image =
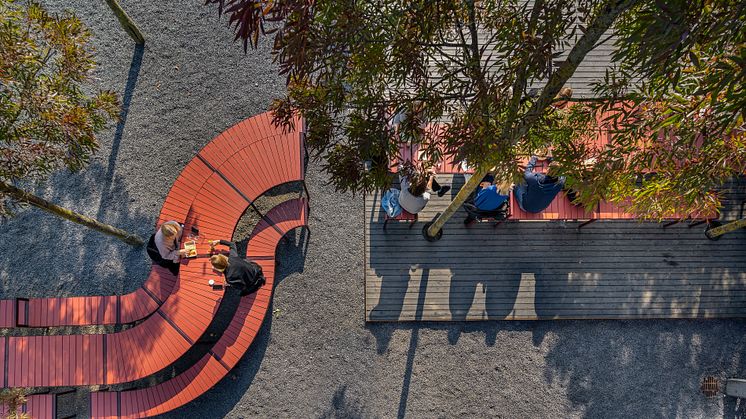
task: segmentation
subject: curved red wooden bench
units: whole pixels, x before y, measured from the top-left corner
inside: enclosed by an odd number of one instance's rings
[[[248,244],[247,256],[262,266],[267,282],[258,292],[242,299],[232,320],[224,333],[209,352],[194,365],[183,373],[158,385],[142,389],[117,392],[91,392],[91,418],[137,418],[153,416],[167,412],[188,403],[207,391],[220,381],[232,369],[247,350],[256,336],[267,313],[274,284],[275,252],[278,243],[288,231],[307,225],[308,205],[307,199],[299,198],[279,204],[267,214],[266,218],[255,227]]]
[[[51,394],[39,394],[37,395],[31,395],[26,397],[26,402],[18,409],[18,413],[25,413],[32,419],[56,419],[56,396]],[[11,413],[6,405],[0,405],[0,417],[3,418],[9,417]]]
[[[74,335],[7,337],[0,339],[4,359],[9,361],[3,367],[2,387],[69,386],[124,383],[146,377],[167,367],[180,357],[200,338],[211,322],[222,298],[222,292],[206,285],[213,272],[207,258],[184,260],[178,279],[162,302],[153,291],[147,293],[157,306],[132,304],[138,316],[147,317],[142,322],[122,332],[100,335]],[[228,131],[240,128],[241,136],[233,135],[222,147],[240,150],[255,145],[250,151],[264,155],[261,159],[248,159],[245,153],[225,152],[228,157],[220,166],[220,171],[199,154],[188,164],[171,189],[160,216],[159,222],[171,219],[184,220],[186,232],[193,226],[198,226],[203,238],[230,238],[242,215],[258,195],[247,195],[228,179],[238,174],[251,180],[251,172],[257,173],[254,179],[269,179],[279,184],[303,179],[302,167],[295,169],[284,160],[302,165],[304,156],[302,133],[298,131],[283,133],[272,125],[268,116],[261,115],[242,122]],[[281,175],[266,176],[262,167],[252,165],[258,161],[271,162],[282,166]],[[198,245],[199,254],[207,254],[207,243]],[[267,181],[262,184],[266,191],[273,186]]]

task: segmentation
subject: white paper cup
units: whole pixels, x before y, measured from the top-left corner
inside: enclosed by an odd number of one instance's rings
[[[209,285],[212,286],[216,283],[215,282],[213,279],[210,279],[208,282]]]

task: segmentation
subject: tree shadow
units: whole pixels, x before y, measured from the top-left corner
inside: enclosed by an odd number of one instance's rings
[[[738,417],[743,414],[743,406],[738,407],[732,398],[706,398],[699,389],[702,379],[709,375],[719,378],[723,386],[727,377],[741,375],[746,372],[746,341],[742,339],[743,328],[734,327],[734,322],[674,320],[661,321],[637,321],[571,322],[573,327],[561,327],[552,331],[558,337],[546,356],[545,378],[548,383],[567,387],[567,396],[573,408],[587,418],[672,417],[684,417],[694,414],[703,417]],[[582,329],[595,332],[582,334]]]
[[[345,419],[361,419],[370,417],[365,412],[359,400],[350,398],[347,394],[347,385],[342,385],[337,388],[332,398],[331,406],[319,416],[319,419],[330,419],[334,418]]]
[[[103,194],[99,208],[99,216],[111,203],[111,199],[108,195],[111,184],[125,126],[129,112],[131,102],[137,82],[142,62],[144,51],[144,45],[139,45],[135,44],[133,55],[123,96],[119,117],[114,135],[112,146],[108,161],[108,167],[104,178]]]
[[[0,227],[0,235],[14,240],[0,240],[0,278],[2,282],[1,298],[24,297],[64,297],[76,295],[102,295],[125,294],[141,286],[149,272],[150,264],[142,247],[134,247],[114,238],[31,207]],[[75,211],[91,215],[91,199],[95,199],[95,191],[99,190],[106,169],[99,163],[93,163],[85,170],[77,174],[57,173],[44,185],[36,189],[35,193],[53,202]],[[152,231],[152,218],[140,210],[130,207],[134,201],[122,179],[114,176],[108,194],[110,204],[99,221],[124,229],[144,237]],[[30,269],[30,265],[18,261],[43,261]]]

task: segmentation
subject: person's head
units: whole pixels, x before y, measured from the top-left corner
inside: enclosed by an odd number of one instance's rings
[[[417,177],[410,185],[408,189],[413,196],[418,197],[423,195],[427,188],[427,182],[426,178],[422,177]]]
[[[178,233],[178,229],[176,225],[173,223],[168,222],[170,223],[164,223],[161,227],[161,232],[165,238],[170,239],[171,239],[175,238]]]
[[[546,176],[550,179],[547,179],[548,183],[551,183],[556,182],[559,176],[558,172],[559,170],[559,163],[556,161],[551,161],[548,166],[546,173]]]
[[[571,88],[565,87],[560,90],[556,97],[556,100],[553,105],[557,108],[563,108],[567,106],[568,102],[572,97],[573,92]]]
[[[210,261],[214,269],[219,272],[224,272],[228,265],[228,258],[222,254],[219,254],[211,256]]]

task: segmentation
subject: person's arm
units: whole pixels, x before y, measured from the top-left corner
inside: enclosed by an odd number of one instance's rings
[[[400,187],[402,191],[403,191],[409,188],[409,184],[408,180],[406,176],[400,175]]]
[[[529,161],[526,167],[524,172],[525,176],[530,176],[534,171],[538,158],[537,156],[532,156]]]
[[[432,189],[432,185],[434,178],[434,177],[432,174],[429,178],[426,188],[427,191],[431,191]]]
[[[179,260],[185,252],[177,248],[173,249],[166,247],[165,249],[158,247],[159,252],[162,258],[166,260],[171,260],[175,262],[179,262]]]
[[[236,247],[235,243],[229,241],[223,240],[219,240],[219,244],[227,246],[230,248],[229,257],[238,257],[237,247]]]

